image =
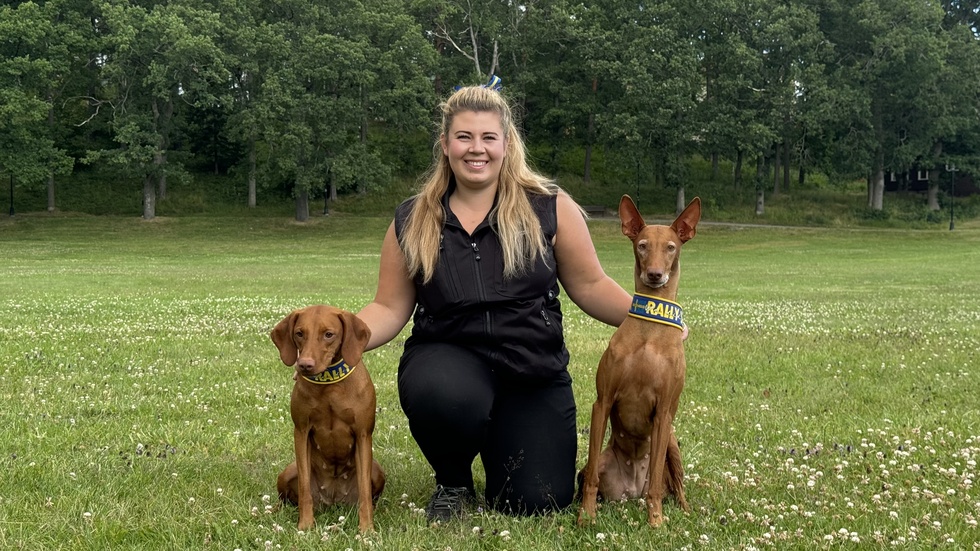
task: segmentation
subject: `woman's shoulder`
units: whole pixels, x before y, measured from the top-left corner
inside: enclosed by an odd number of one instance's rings
[[[403,227],[411,213],[414,205],[418,198],[418,195],[414,195],[401,202],[397,207],[396,206],[394,219],[397,233],[400,233],[401,228]]]

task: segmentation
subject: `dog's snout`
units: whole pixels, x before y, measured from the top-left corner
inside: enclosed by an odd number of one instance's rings
[[[308,371],[315,367],[315,360],[311,357],[300,357],[297,361],[297,368]]]
[[[659,268],[648,268],[641,274],[641,281],[649,287],[657,289],[665,285],[668,281],[670,277],[670,274],[664,270]]]

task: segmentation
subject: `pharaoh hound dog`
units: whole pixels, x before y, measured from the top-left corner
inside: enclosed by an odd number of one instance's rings
[[[701,214],[700,199],[696,197],[670,225],[646,225],[630,197],[623,196],[619,208],[622,231],[631,241],[635,260],[635,293],[628,317],[614,333],[598,365],[596,379],[597,397],[592,409],[588,460],[579,477],[582,500],[578,523],[582,525],[596,518],[598,494],[609,501],[645,497],[649,525],[658,527],[664,520],[662,503],[665,492],[674,496],[683,510],[689,510],[683,488],[683,469],[677,440],[673,430],[673,421],[685,379],[682,309],[676,302],[679,278],[679,259],[682,245],[694,237]],[[608,447],[602,451],[608,420],[612,426]]]

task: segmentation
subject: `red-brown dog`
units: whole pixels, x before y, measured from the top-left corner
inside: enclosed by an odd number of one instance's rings
[[[650,526],[659,526],[663,521],[662,502],[665,490],[676,497],[683,510],[688,510],[683,487],[683,471],[678,444],[672,426],[685,378],[686,367],[682,336],[682,309],[676,302],[681,245],[694,237],[701,212],[699,198],[695,198],[670,226],[646,225],[630,198],[623,196],[619,209],[623,232],[632,242],[635,260],[635,294],[630,314],[613,335],[598,365],[596,380],[597,398],[592,409],[588,461],[579,476],[582,496],[579,525],[595,519],[598,493],[610,501],[645,496]],[[611,420],[611,437],[607,448],[600,454],[606,432],[607,420]]]
[[[282,362],[297,369],[290,403],[296,460],[278,476],[277,485],[280,499],[299,506],[298,530],[306,530],[314,525],[315,506],[339,504],[358,505],[359,531],[372,531],[374,500],[381,494],[385,484],[385,475],[378,462],[373,459],[372,436],[375,424],[376,402],[375,388],[361,358],[370,336],[370,329],[352,313],[324,305],[316,305],[294,311],[277,324],[269,336],[279,350]]]

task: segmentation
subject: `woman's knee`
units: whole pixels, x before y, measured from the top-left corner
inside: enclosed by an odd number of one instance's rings
[[[439,343],[414,346],[404,354],[399,366],[398,381],[399,397],[403,409],[410,420],[442,419],[449,423],[460,423],[468,425],[474,422],[484,422],[488,419],[494,400],[494,383],[491,370],[480,357],[465,348]]]
[[[575,406],[569,380],[557,380],[552,386],[535,389],[513,389],[502,391],[498,398],[489,437],[483,455],[487,481],[487,500],[495,509],[516,514],[532,514],[561,509],[570,505],[574,495],[575,463],[577,451],[577,437],[575,421]]]

